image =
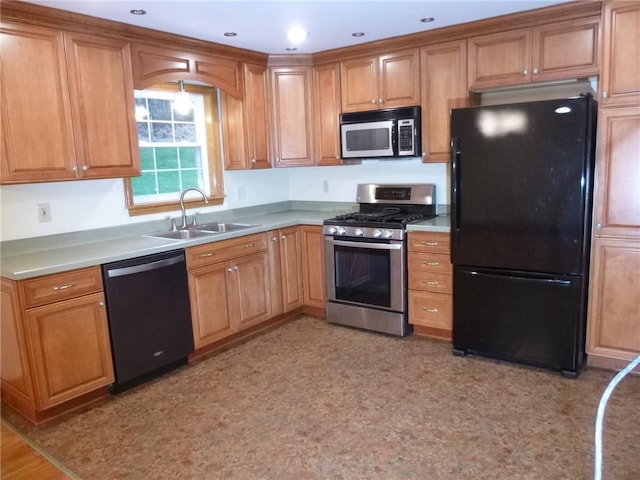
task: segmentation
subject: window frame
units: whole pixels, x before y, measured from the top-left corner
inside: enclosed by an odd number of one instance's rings
[[[190,93],[195,93],[203,95],[204,105],[207,157],[209,176],[204,180],[209,182],[209,189],[210,193],[207,198],[208,204],[199,198],[190,200],[185,199],[185,206],[191,208],[203,206],[219,205],[223,203],[225,197],[223,175],[223,157],[221,137],[218,89],[215,87],[185,84],[185,90]],[[130,216],[172,211],[180,209],[179,196],[177,192],[175,200],[150,203],[135,203],[131,178],[124,178],[125,192],[125,202]],[[178,84],[173,83],[154,85],[143,90],[150,90],[178,92]]]

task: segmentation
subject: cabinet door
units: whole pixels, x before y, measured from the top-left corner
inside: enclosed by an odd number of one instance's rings
[[[243,329],[271,318],[271,306],[269,272],[269,261],[267,251],[234,259],[233,265],[227,273],[229,283],[235,296],[234,302],[231,303],[232,318],[237,319],[239,329]]]
[[[417,48],[379,56],[379,64],[378,100],[377,104],[380,109],[387,108],[418,105],[420,102],[420,71],[419,64],[420,58],[419,49]]]
[[[640,353],[640,280],[640,242],[618,239],[599,238],[594,240],[589,302],[588,351],[590,362],[593,356],[594,362],[607,366],[620,368]],[[615,365],[610,363],[610,359],[624,360]]]
[[[368,57],[344,61],[340,63],[340,75],[342,108],[342,112],[354,112],[378,109],[378,57]]]
[[[598,123],[597,168],[595,190],[595,234],[599,236],[608,235],[640,238],[640,107],[626,107],[622,108],[600,108]]]
[[[267,232],[268,243],[267,247],[269,259],[269,279],[271,287],[271,309],[273,317],[280,315],[284,312],[283,299],[283,282],[281,262],[280,233],[277,229]]]
[[[532,67],[532,81],[537,82],[589,76],[598,74],[598,57],[600,24],[599,17],[588,18],[550,24],[533,28]]]
[[[13,24],[3,21],[1,25],[1,85],[2,160],[0,172],[2,184],[76,179],[74,169],[76,162],[72,120],[62,31],[20,24]]]
[[[313,165],[313,128],[313,113],[311,92],[312,84],[312,72],[310,67],[273,67],[271,71],[271,86],[273,113],[274,166],[279,167]]]
[[[601,106],[605,105],[636,104],[640,103],[640,52],[640,3],[636,1],[621,1],[619,2],[607,2],[603,8],[603,35],[602,66],[600,80]]]
[[[475,37],[468,39],[468,84],[470,89],[475,89],[499,86],[525,84],[531,81],[530,65],[531,49],[531,29],[522,29]]]
[[[467,59],[466,54],[466,40],[428,46],[421,49],[421,89],[423,124],[422,148],[424,153],[423,162],[445,162],[450,160],[450,113],[451,109],[465,104],[467,95],[466,78]]]
[[[340,131],[339,120],[341,100],[339,70],[338,63],[329,64],[313,67],[313,82],[315,127],[315,144],[316,148],[315,165],[338,165],[342,164],[340,148]]]
[[[304,301],[304,305],[312,307],[319,308],[324,310],[326,301],[325,270],[324,243],[324,239],[321,226],[316,226],[304,225],[300,227],[302,246],[302,278]]]
[[[34,365],[38,403],[39,408],[47,408],[108,385],[114,381],[113,366],[104,297],[101,292],[27,310],[26,315],[26,332],[31,355]]]
[[[250,169],[271,168],[271,163],[269,137],[269,113],[267,91],[267,78],[266,67],[252,64],[244,64],[245,95],[244,100],[244,118],[246,145],[247,167]]]
[[[248,165],[254,165],[258,162],[248,162],[245,144],[245,138],[247,147],[251,141],[248,137],[251,133],[247,129],[244,123],[244,107],[243,102],[226,93],[221,91],[220,95],[224,157],[224,166],[226,170],[236,170],[248,168]]]
[[[135,104],[130,47],[129,43],[125,41],[75,33],[65,33],[65,43],[69,73],[69,80],[72,110],[77,134],[75,138],[78,157],[78,166],[81,178],[98,178],[140,175],[140,166],[138,138],[135,116]]]
[[[188,275],[195,349],[200,348],[230,335],[234,330],[231,317],[229,301],[234,296],[230,294],[227,279],[227,269],[229,265],[227,261],[190,270]]]
[[[298,227],[293,227],[280,230],[280,249],[283,301],[284,311],[288,312],[303,305],[303,295],[301,265],[302,256],[300,231]]]

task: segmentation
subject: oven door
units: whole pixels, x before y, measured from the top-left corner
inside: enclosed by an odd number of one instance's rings
[[[395,121],[391,120],[381,121],[341,124],[341,132],[342,158],[360,158],[383,157],[390,157],[394,156]]]
[[[401,312],[405,310],[406,299],[405,290],[405,248],[404,241],[393,240],[339,239],[325,235],[327,301]]]

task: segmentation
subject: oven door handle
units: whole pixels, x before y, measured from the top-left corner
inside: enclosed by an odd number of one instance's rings
[[[402,249],[403,245],[402,242],[391,244],[372,243],[364,242],[356,242],[352,241],[336,240],[330,238],[326,241],[332,245],[362,248],[382,250],[397,250]]]

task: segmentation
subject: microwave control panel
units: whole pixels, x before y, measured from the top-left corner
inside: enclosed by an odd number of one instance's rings
[[[398,120],[398,154],[411,156],[416,154],[414,150],[414,119],[404,119],[402,120]]]

